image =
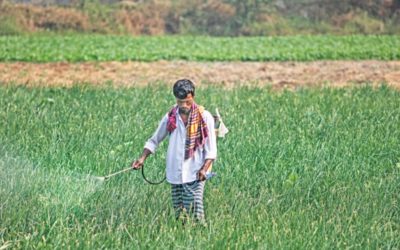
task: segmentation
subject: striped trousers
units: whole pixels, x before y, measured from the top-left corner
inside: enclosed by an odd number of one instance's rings
[[[171,184],[172,198],[173,207],[175,212],[175,215],[177,219],[183,214],[185,216],[189,215],[194,217],[197,221],[204,221],[205,219],[203,201],[203,196],[205,184],[205,181],[194,181],[194,182],[182,184]]]

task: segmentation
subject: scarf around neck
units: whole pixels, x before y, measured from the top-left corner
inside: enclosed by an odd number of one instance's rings
[[[194,156],[194,152],[198,147],[202,147],[205,143],[205,141],[208,136],[208,129],[202,115],[204,108],[203,106],[200,106],[195,103],[193,103],[188,119],[188,123],[186,127],[185,155],[185,160],[190,158]],[[176,104],[171,110],[168,114],[167,131],[171,134],[175,130],[177,126],[176,121],[177,123],[177,117],[178,107]]]

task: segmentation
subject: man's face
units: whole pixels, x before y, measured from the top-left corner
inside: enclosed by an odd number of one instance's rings
[[[177,104],[179,108],[179,113],[181,114],[188,115],[190,112],[192,105],[194,101],[194,98],[190,92],[185,99],[182,99],[176,98]]]

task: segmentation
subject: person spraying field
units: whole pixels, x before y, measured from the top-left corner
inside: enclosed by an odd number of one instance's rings
[[[142,153],[140,157],[132,162],[131,168],[138,169],[142,168],[146,159],[150,154],[154,153],[161,142],[168,136],[169,141],[166,159],[166,180],[171,186],[171,194],[172,202],[177,220],[183,214],[189,215],[194,217],[196,221],[205,222],[203,198],[205,185],[205,181],[210,175],[210,171],[213,163],[217,156],[217,152],[216,133],[214,129],[214,117],[202,106],[198,105],[195,101],[195,87],[192,81],[185,79],[181,79],[176,82],[173,87],[173,93],[176,99],[176,104],[172,108],[162,119],[157,129],[151,138],[146,142]]]

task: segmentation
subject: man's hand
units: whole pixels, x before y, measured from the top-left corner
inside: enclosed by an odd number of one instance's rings
[[[143,168],[144,162],[146,159],[151,153],[150,149],[144,148],[143,152],[139,159],[138,159],[133,162],[132,163],[131,167],[133,168],[131,169],[137,170],[141,168],[142,166]]]
[[[200,169],[197,175],[198,175],[198,180],[201,181],[205,181],[206,179],[206,174],[207,172],[205,168],[204,167]]]
[[[206,174],[209,168],[213,161],[213,159],[206,159],[204,164],[197,174],[197,177],[199,181],[205,181],[206,179]]]
[[[144,162],[145,161],[141,158],[138,159],[133,162],[132,163],[132,167],[134,170],[138,170],[139,169],[143,166]]]

